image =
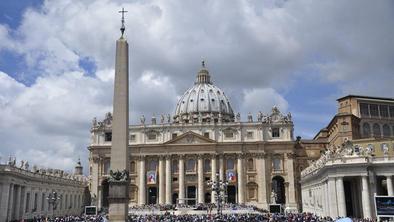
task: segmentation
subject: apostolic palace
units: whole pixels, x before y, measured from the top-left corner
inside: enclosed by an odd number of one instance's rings
[[[172,116],[168,114],[158,117],[152,116],[150,121],[146,121],[143,115],[139,125],[129,125],[130,173],[130,205],[185,203],[191,204],[215,202],[214,194],[206,182],[210,180],[226,180],[229,184],[227,188],[227,202],[234,203],[243,203],[265,208],[271,203],[279,203],[290,209],[297,210],[300,206],[301,197],[299,180],[301,170],[306,167],[308,158],[317,158],[324,147],[310,146],[307,156],[305,148],[301,147],[299,141],[294,139],[292,118],[290,113],[286,114],[281,113],[277,107],[273,107],[271,113],[265,114],[259,112],[255,119],[250,113],[245,120],[241,119],[240,114],[233,111],[230,101],[224,92],[214,84],[209,73],[203,61],[201,70],[197,74],[194,84],[180,98],[175,107],[175,112]],[[112,115],[108,112],[102,121],[93,120],[91,131],[91,143],[88,148],[90,152],[90,171],[91,175],[90,188],[99,208],[108,206],[108,180],[110,167],[111,131]]]

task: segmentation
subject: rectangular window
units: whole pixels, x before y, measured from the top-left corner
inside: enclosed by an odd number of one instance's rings
[[[107,142],[112,141],[112,132],[106,132],[105,135],[105,141]]]
[[[248,133],[247,131],[247,139],[253,139],[253,132],[249,131]]]
[[[393,118],[394,118],[394,106],[389,106],[390,117]]]
[[[148,140],[156,140],[157,136],[155,133],[149,133],[148,136]]]
[[[205,159],[204,162],[204,172],[211,172],[211,160],[209,159]]]
[[[178,178],[176,177],[172,177],[172,181],[175,182],[179,181],[178,180]]]
[[[272,128],[272,138],[276,138],[280,137],[279,128]]]
[[[273,161],[273,167],[274,171],[280,171],[282,169],[281,166],[281,159],[277,158],[274,158]]]
[[[107,159],[105,160],[104,161],[104,175],[109,175],[110,167],[110,161],[111,160]]]
[[[233,132],[231,131],[225,131],[224,134],[225,138],[233,138],[234,136]]]
[[[177,137],[177,133],[172,133],[172,139],[175,139]]]
[[[204,135],[204,137],[209,138],[211,138],[209,136],[209,132],[205,132]]]
[[[369,111],[368,104],[366,103],[360,103],[360,113],[362,117],[369,117]]]
[[[136,135],[135,134],[131,134],[130,137],[130,141],[135,141],[136,139]]]
[[[378,105],[374,104],[370,104],[370,113],[372,117],[379,117],[379,114]]]
[[[186,171],[189,172],[195,172],[195,169],[196,161],[192,159],[189,159],[187,162],[186,167]]]
[[[386,105],[380,105],[379,109],[380,111],[380,116],[383,118],[388,118],[389,116],[388,110],[388,106]]]

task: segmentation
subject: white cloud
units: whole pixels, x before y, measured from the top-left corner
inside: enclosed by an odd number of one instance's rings
[[[249,111],[256,119],[256,114],[260,111],[267,114],[271,113],[272,106],[277,106],[282,113],[286,113],[288,108],[288,102],[277,92],[271,88],[257,88],[253,89],[244,91],[243,96],[241,107],[242,113],[247,114]],[[241,119],[246,119],[246,116]]]

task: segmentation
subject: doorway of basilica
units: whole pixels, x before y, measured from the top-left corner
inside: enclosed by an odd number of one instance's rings
[[[195,205],[196,203],[196,186],[188,186],[187,189],[187,199],[188,197],[187,204],[190,205]]]
[[[286,202],[285,190],[284,181],[283,177],[279,176],[275,176],[272,180],[272,190],[275,192],[276,196],[276,203],[279,204],[285,204]]]
[[[157,204],[157,188],[155,187],[149,187],[148,190],[148,204]]]
[[[227,202],[230,203],[236,203],[236,187],[234,185],[230,185],[228,186],[227,187]]]
[[[102,198],[101,196],[102,203],[101,207],[104,208],[108,208],[109,206],[108,198],[109,194],[109,184],[107,179],[104,179],[102,182],[101,186],[102,194]]]

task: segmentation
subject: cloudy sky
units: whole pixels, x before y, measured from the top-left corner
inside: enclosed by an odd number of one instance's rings
[[[269,111],[273,105],[278,105],[283,112],[293,112],[296,134],[310,139],[327,124],[336,111],[336,99],[347,94],[357,94],[387,97],[394,97],[394,2],[361,0],[348,1],[282,0],[241,0],[237,1],[219,0],[158,0],[134,1],[86,0],[82,1],[64,0],[27,0],[23,1],[1,0],[0,5],[0,153],[3,162],[10,154],[34,164],[71,170],[77,158],[81,157],[86,167],[87,162],[90,124],[93,117],[103,118],[105,113],[112,110],[115,41],[120,35],[120,16],[117,12],[123,7],[128,11],[126,18],[126,33],[130,46],[131,123],[136,123],[142,113],[149,118],[152,114],[173,113],[177,99],[192,84],[203,58],[206,63],[215,84],[224,90],[230,98],[234,110],[245,118],[248,112]]]

